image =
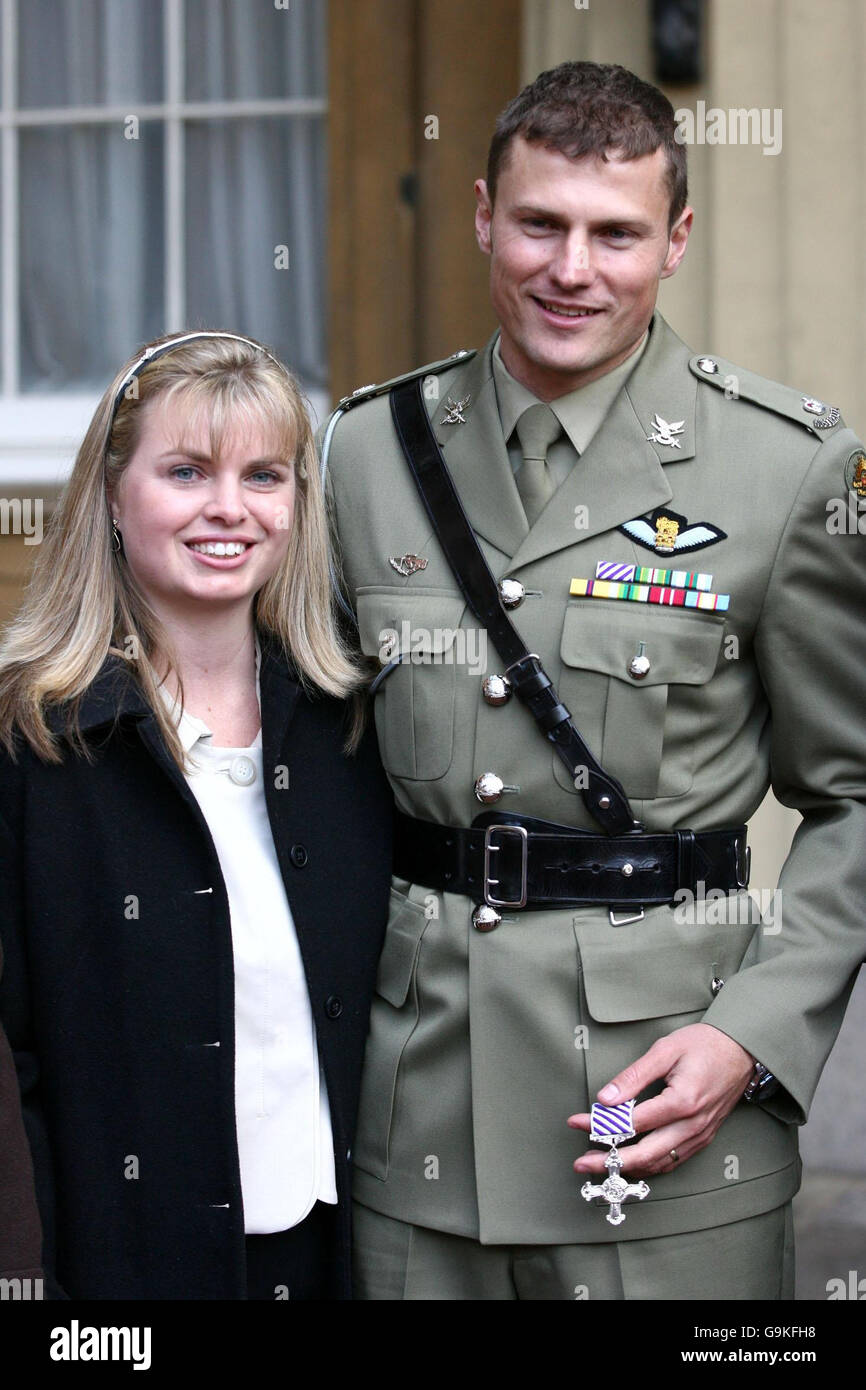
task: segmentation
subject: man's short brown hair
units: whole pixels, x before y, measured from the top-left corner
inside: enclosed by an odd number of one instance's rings
[[[673,107],[663,93],[622,66],[572,60],[542,73],[510,102],[497,119],[488,157],[487,184],[489,200],[494,203],[497,180],[507,161],[511,143],[518,134],[531,143],[540,143],[573,159],[594,156],[604,160],[611,154],[628,161],[664,149],[667,161],[666,175],[670,193],[669,227],[686,206],[687,194],[686,146],[675,139],[676,125]]]

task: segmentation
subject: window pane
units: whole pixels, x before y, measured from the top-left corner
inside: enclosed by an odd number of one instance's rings
[[[62,0],[26,0],[18,5],[19,49],[19,102],[23,108],[141,103],[163,99],[162,0]]]
[[[276,8],[273,0],[186,0],[186,100],[248,99],[305,96],[324,96],[326,88],[326,0],[290,0],[289,8]]]
[[[217,327],[250,334],[275,347],[308,386],[321,386],[328,380],[325,335],[325,128],[323,118],[295,118],[194,122],[187,125],[186,160],[186,201],[187,320],[191,326]]]
[[[22,131],[20,154],[21,370],[23,390],[59,390],[104,385],[137,345],[163,330],[163,137],[161,125],[141,123],[139,140],[126,140],[119,129],[94,127]]]

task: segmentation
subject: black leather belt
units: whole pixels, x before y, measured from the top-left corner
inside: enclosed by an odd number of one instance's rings
[[[687,830],[614,836],[589,832],[513,813],[494,811],[479,814],[470,828],[444,826],[396,813],[394,873],[415,884],[462,895],[504,909],[532,909],[600,904],[612,909],[672,903],[678,890],[731,892],[748,887],[748,860],[745,826],[698,832]]]

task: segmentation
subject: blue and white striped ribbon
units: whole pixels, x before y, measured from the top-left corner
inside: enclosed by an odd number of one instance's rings
[[[632,1113],[636,1102],[632,1099],[613,1106],[608,1106],[597,1103],[592,1104],[590,1115],[591,1121],[590,1140],[594,1142],[612,1144],[634,1137],[635,1133],[632,1122]]]

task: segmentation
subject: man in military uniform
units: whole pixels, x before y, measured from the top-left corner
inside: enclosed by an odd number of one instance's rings
[[[371,1026],[355,1162],[358,1296],[366,1299],[792,1298],[791,1199],[801,1179],[796,1137],[838,1028],[862,949],[865,733],[861,652],[864,589],[862,539],[826,524],[833,498],[847,497],[864,454],[837,409],[685,347],[654,309],[660,279],[677,271],[691,227],[682,147],[665,97],[623,69],[572,62],[538,78],[499,117],[486,178],[476,183],[478,243],[491,260],[491,294],[501,328],[485,349],[419,369],[428,418],[490,571],[530,653],[536,653],[594,758],[623,788],[641,833],[606,841],[600,811],[544,738],[472,614],[423,505],[395,431],[386,385],[343,402],[324,433],[328,484],[363,651],[382,662],[374,708],[383,759],[404,821]],[[772,917],[763,921],[748,894],[743,827],[772,782],[777,797],[803,814]],[[627,1182],[649,1179],[649,1196],[626,1204],[617,1225],[580,1188],[604,1178],[605,1149],[586,1144],[590,1104],[633,1100],[635,1141],[619,1150]],[[500,812],[524,830],[488,834],[486,860],[460,858],[476,816]],[[705,902],[714,830],[734,858]],[[652,876],[676,846],[668,901],[653,900]],[[625,911],[612,879],[635,886]],[[568,828],[595,834],[575,848]]]

